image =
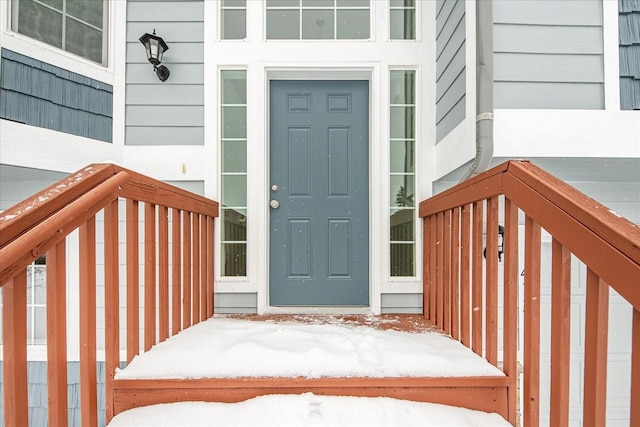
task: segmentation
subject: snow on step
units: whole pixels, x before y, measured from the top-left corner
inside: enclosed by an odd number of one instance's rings
[[[298,426],[420,426],[493,427],[510,426],[503,418],[496,414],[430,403],[415,402],[389,398],[342,397],[338,396],[321,396],[310,393],[299,395],[270,395],[262,396],[238,403],[220,403],[184,402],[146,406],[126,411],[113,418],[108,427],[177,426]]]
[[[415,377],[503,376],[502,372],[458,342],[437,332],[417,333],[375,329],[370,327],[345,324],[303,324],[296,322],[259,322],[235,319],[211,318],[184,331],[138,356],[124,369],[116,372],[116,379],[230,378],[239,377]]]

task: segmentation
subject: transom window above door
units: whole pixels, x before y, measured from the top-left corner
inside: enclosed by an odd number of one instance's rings
[[[370,0],[266,0],[266,38],[270,40],[310,40],[333,39],[370,39]]]

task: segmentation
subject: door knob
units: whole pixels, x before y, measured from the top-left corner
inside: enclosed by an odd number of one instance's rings
[[[279,188],[277,184],[276,186],[275,184],[271,186],[271,189],[273,192],[277,192]]]
[[[270,207],[274,209],[277,209],[279,206],[279,202],[276,200],[271,200],[270,203]]]

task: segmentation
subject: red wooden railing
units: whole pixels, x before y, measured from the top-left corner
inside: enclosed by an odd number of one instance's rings
[[[515,425],[516,413],[518,318],[518,283],[520,275],[519,256],[524,258],[523,422],[525,426],[538,426],[540,417],[540,343],[541,227],[552,237],[551,272],[551,340],[550,425],[567,426],[569,421],[569,391],[571,291],[571,253],[586,265],[586,312],[584,354],[583,426],[606,426],[607,353],[609,289],[616,290],[633,308],[632,333],[630,426],[640,426],[640,228],[528,162],[508,162],[420,203],[420,215],[424,220],[424,313],[432,322],[498,367],[498,341],[502,339],[503,355],[501,367],[509,379],[509,422]],[[498,230],[501,205],[503,210],[504,232],[503,311],[498,312],[499,262],[497,255],[482,257],[485,246],[488,254],[497,254],[499,249]],[[524,245],[518,243],[519,216],[524,213]],[[501,334],[497,326],[500,319],[503,326]]]
[[[97,316],[104,316],[105,332],[104,338],[107,404],[107,423],[113,415],[111,392],[114,372],[121,362],[120,320],[126,324],[126,362],[140,352],[178,332],[213,315],[213,259],[214,217],[218,217],[218,203],[114,165],[100,164],[87,167],[0,214],[0,284],[3,294],[3,336],[4,426],[26,425],[28,417],[26,317],[26,268],[34,260],[46,253],[47,273],[46,297],[47,313],[47,342],[48,424],[52,426],[67,425],[67,297],[68,285],[66,246],[70,233],[78,229],[79,249],[79,305],[68,309],[80,311],[79,341],[81,422],[83,426],[97,426],[96,335]],[[139,212],[141,202],[144,206],[143,278],[144,320],[140,323],[139,268]],[[97,258],[96,217],[104,220],[104,260]],[[96,284],[104,281],[104,310],[97,307]],[[121,302],[119,297],[121,270],[126,278],[126,301]],[[119,200],[125,203],[125,231],[120,233]],[[97,278],[96,267],[104,262],[104,278]],[[121,266],[119,251],[124,247],[126,262]],[[126,305],[126,319],[120,317],[120,305]]]

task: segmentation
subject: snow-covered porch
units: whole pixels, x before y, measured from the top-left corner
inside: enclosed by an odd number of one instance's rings
[[[187,329],[134,358],[126,368],[117,372],[113,385],[114,411],[116,415],[129,409],[149,405],[184,401],[219,402],[238,402],[264,395],[290,395],[287,404],[295,407],[302,397],[291,397],[311,392],[315,395],[375,397],[381,396],[412,401],[437,403],[497,413],[506,418],[509,379],[498,369],[457,341],[444,334],[422,316],[414,315],[350,316],[233,316],[218,315]],[[131,413],[115,419],[131,419]],[[390,400],[395,406],[408,404]],[[491,417],[493,424],[501,417]],[[485,416],[475,414],[472,419]],[[250,405],[259,405],[264,399]]]

